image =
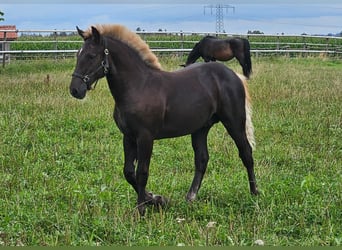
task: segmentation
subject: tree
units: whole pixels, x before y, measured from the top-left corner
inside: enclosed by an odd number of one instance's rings
[[[258,30],[253,30],[255,31],[248,30],[247,34],[264,34],[264,33]]]
[[[4,16],[4,14],[0,9],[0,21],[4,21],[5,19],[1,16]]]

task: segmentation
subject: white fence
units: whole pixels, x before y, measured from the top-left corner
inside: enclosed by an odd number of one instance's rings
[[[209,35],[223,37],[244,37],[250,40],[251,51],[254,55],[285,54],[292,55],[321,54],[342,57],[342,37],[322,36],[275,35],[253,34],[245,34],[247,35],[205,32],[196,33],[179,31],[180,32],[137,32],[150,46],[152,51],[160,53],[188,53],[194,45],[202,36]],[[6,60],[10,61],[10,58],[18,59],[30,57],[42,57],[51,56],[56,58],[61,57],[73,56],[77,51],[76,47],[81,47],[82,40],[75,40],[76,31],[72,30],[0,30],[4,35],[4,39],[0,41],[0,59],[4,67]],[[24,47],[29,47],[36,44],[47,45],[48,49],[15,49],[19,43]],[[19,40],[10,40],[6,39],[6,32],[17,32]],[[71,49],[63,49],[61,44],[74,48]],[[20,37],[28,37],[31,39],[20,39]],[[158,36],[164,39],[154,39]]]

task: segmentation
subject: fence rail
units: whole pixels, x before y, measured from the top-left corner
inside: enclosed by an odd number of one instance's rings
[[[276,35],[254,34],[247,34],[243,35],[239,34],[215,33],[211,32],[196,32],[198,33],[178,31],[179,32],[137,32],[149,45],[152,51],[160,53],[188,53],[199,39],[206,35],[210,35],[223,38],[230,37],[243,37],[249,39],[251,47],[251,53],[257,56],[265,54],[296,54],[321,54],[342,57],[342,37],[297,35]],[[82,42],[74,30],[0,30],[4,34],[4,38],[0,41],[0,61],[5,66],[6,61],[9,62],[11,58],[19,60],[31,56],[41,57],[46,56],[56,56],[63,55],[63,57],[70,56],[76,53]],[[10,40],[5,37],[10,32],[16,32],[18,35],[18,40]]]

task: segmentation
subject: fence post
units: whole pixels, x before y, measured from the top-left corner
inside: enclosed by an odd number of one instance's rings
[[[327,56],[328,55],[329,45],[329,37],[326,37],[326,51],[324,52],[324,56]]]
[[[5,68],[5,64],[6,54],[5,53],[1,54],[3,55],[2,66],[4,68]]]
[[[279,49],[280,51],[280,38],[278,34],[277,39],[277,44],[276,49],[277,47],[278,53],[277,52],[278,56],[280,54]]]
[[[55,48],[53,49],[58,50],[58,42],[57,37],[57,33],[55,30],[54,34],[55,44]],[[56,53],[55,56],[55,60],[59,59],[58,58],[58,53]]]
[[[2,46],[2,51],[5,51],[6,49],[6,47],[7,33],[8,32],[4,31],[4,38]],[[2,64],[3,68],[5,67],[6,59],[6,54],[2,54],[3,56],[2,60]]]
[[[182,30],[180,31],[181,37],[181,50],[182,50],[180,54],[181,58],[183,56],[184,42],[184,34]]]
[[[304,36],[302,37],[303,43],[303,50],[306,51],[307,47],[306,41],[306,37]],[[304,53],[300,53],[301,58],[302,57],[307,56],[307,53],[303,52]]]

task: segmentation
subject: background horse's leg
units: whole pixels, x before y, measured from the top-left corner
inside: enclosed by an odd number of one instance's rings
[[[195,174],[190,188],[187,194],[186,199],[189,201],[193,201],[196,197],[198,191],[201,185],[202,180],[206,170],[209,157],[207,146],[207,136],[210,129],[210,127],[206,127],[192,134],[192,146],[194,151],[195,157]]]
[[[258,193],[254,171],[254,161],[252,155],[252,148],[248,141],[247,136],[245,130],[246,129],[239,124],[243,124],[239,119],[235,119],[230,122],[221,121],[234,141],[239,151],[239,155],[241,159],[247,170],[250,188],[250,192],[255,195],[259,194]]]

